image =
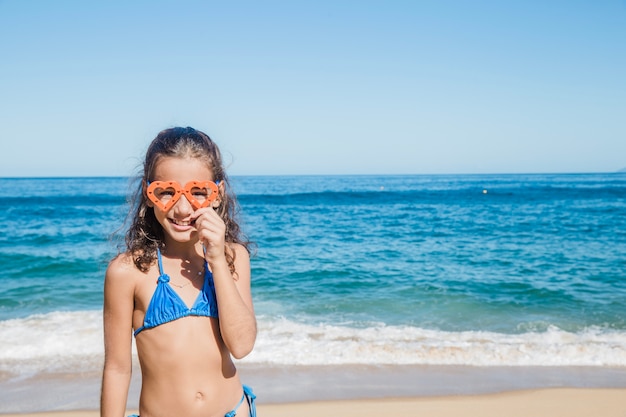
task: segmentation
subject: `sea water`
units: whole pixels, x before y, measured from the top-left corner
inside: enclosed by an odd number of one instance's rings
[[[522,366],[626,366],[626,174],[514,175],[310,176],[233,177],[231,182],[241,204],[241,226],[255,244],[252,259],[252,289],[260,333],[253,353],[240,362],[263,365],[374,364]],[[102,285],[107,262],[117,254],[125,225],[127,198],[135,183],[127,178],[0,178],[0,379],[16,379],[51,373],[98,372],[102,365]]]

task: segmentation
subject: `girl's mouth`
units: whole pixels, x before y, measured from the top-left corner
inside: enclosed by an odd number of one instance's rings
[[[183,227],[187,227],[194,226],[195,222],[195,220],[179,220],[170,218],[169,221],[173,224],[177,226]]]

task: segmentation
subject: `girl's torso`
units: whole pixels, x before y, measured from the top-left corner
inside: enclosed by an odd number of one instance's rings
[[[143,330],[136,335],[137,350],[142,372],[142,385],[140,401],[140,413],[143,417],[180,415],[191,416],[222,416],[237,404],[242,394],[242,386],[230,355],[220,335],[219,318],[208,315],[198,316],[191,314]],[[185,279],[181,274],[180,261],[163,259],[161,272],[157,263],[145,274],[138,274],[135,285],[135,307],[133,315],[133,328],[138,329],[145,325],[144,321],[156,291],[158,279],[164,271],[169,277],[171,283],[165,283],[175,294],[170,301],[179,307],[181,301],[187,309],[197,305],[201,291],[207,292],[206,279]],[[180,288],[170,284],[190,282]]]

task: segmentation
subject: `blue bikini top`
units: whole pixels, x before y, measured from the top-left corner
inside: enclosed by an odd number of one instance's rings
[[[135,336],[143,330],[153,328],[165,323],[176,320],[183,317],[191,316],[218,317],[217,303],[212,273],[209,270],[205,260],[205,270],[203,287],[191,308],[189,308],[178,294],[174,290],[169,283],[170,277],[163,272],[162,260],[160,250],[157,249],[157,254],[159,270],[160,274],[157,281],[157,285],[145,314],[143,325],[134,331]]]

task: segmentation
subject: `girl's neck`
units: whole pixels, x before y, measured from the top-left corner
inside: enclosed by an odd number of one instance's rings
[[[166,241],[164,247],[161,251],[163,255],[167,256],[168,258],[191,259],[197,256],[203,257],[203,252],[202,245],[198,242],[187,242],[183,243],[174,241]]]

